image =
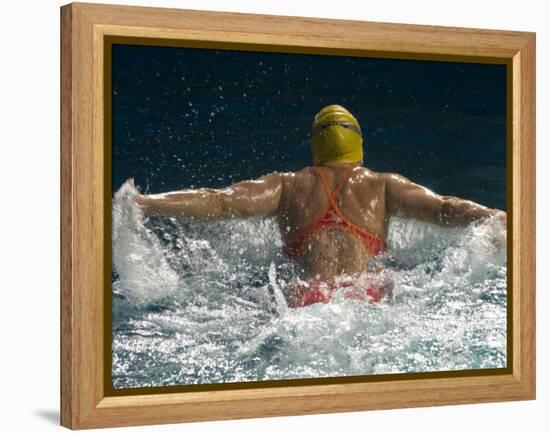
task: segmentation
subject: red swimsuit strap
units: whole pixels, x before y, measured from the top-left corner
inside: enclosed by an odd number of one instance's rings
[[[338,193],[343,187],[348,179],[347,174],[349,170],[348,170],[341,175],[339,182],[338,181],[333,191],[331,190],[329,182],[325,174],[321,169],[321,167],[314,167],[315,172],[318,174],[321,180],[326,194],[328,199],[328,205],[325,211],[320,215],[324,216],[327,211],[332,207],[336,211],[340,210],[337,204],[336,205],[335,193]]]
[[[316,226],[330,208],[333,210],[341,220],[341,223],[334,222],[331,226],[345,229],[361,238],[371,254],[376,255],[383,251],[385,247],[385,243],[383,239],[372,233],[364,228],[357,225],[350,221],[345,215],[336,202],[336,198],[334,192],[339,192],[339,189],[343,187],[344,181],[338,184],[337,188],[332,192],[327,178],[320,167],[315,167],[320,176],[329,201],[329,206],[321,218],[316,222]],[[345,181],[349,178],[343,176]]]
[[[320,215],[303,234],[299,235],[285,246],[285,254],[291,257],[297,258],[300,254],[306,240],[314,234],[325,228],[331,227],[346,230],[360,238],[372,255],[376,255],[383,251],[385,247],[384,240],[363,228],[352,223],[343,213],[336,202],[335,194],[341,190],[349,178],[347,175],[348,170],[342,175],[333,192],[330,187],[327,177],[323,172],[320,167],[314,167],[315,172],[319,175],[328,200],[327,206]],[[330,209],[340,218],[340,222],[332,220],[329,215]]]

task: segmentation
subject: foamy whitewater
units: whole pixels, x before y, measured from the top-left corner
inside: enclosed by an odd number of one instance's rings
[[[113,386],[117,388],[381,374],[492,368],[506,368],[506,250],[494,247],[493,240],[497,225],[472,225],[466,228],[447,228],[412,220],[396,219],[391,220],[388,242],[392,255],[400,258],[392,272],[395,283],[393,297],[375,304],[345,299],[337,294],[331,302],[295,309],[287,309],[284,294],[297,271],[294,264],[281,254],[282,244],[276,220],[256,218],[205,222],[187,218],[143,217],[132,198],[137,191],[130,179],[115,194],[113,202]]]

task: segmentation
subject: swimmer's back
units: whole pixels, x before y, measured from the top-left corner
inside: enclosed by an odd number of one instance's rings
[[[386,234],[386,219],[384,189],[384,178],[378,173],[363,167],[335,166],[326,165],[321,167],[332,192],[336,187],[337,183],[342,182],[341,190],[335,196],[335,202],[349,221],[383,239]],[[283,241],[288,242],[307,231],[316,221],[328,204],[328,197],[320,177],[311,166],[297,172],[283,175],[283,188],[279,210],[279,222]],[[300,260],[311,273],[331,278],[335,274],[360,272],[364,269],[369,259],[369,252],[362,241],[348,231],[328,229],[320,231],[308,239]]]

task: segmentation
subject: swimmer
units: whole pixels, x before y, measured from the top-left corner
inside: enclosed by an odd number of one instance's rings
[[[276,216],[284,245],[283,253],[297,262],[308,277],[303,281],[298,281],[290,291],[287,301],[290,307],[300,307],[319,302],[328,302],[336,288],[352,288],[347,297],[375,302],[391,292],[391,284],[381,283],[375,276],[364,278],[365,271],[373,258],[385,250],[390,216],[398,216],[416,219],[442,225],[465,226],[476,220],[485,220],[487,224],[499,223],[506,228],[506,212],[457,197],[440,195],[398,174],[373,171],[363,166],[363,138],[359,123],[349,111],[340,105],[330,105],[323,108],[314,118],[311,133],[311,149],[314,165],[295,172],[272,172],[254,180],[245,180],[221,189],[202,188],[147,195],[137,194],[136,201],[146,215],[185,216],[204,219],[239,218],[255,216]],[[503,244],[501,239],[494,242]]]

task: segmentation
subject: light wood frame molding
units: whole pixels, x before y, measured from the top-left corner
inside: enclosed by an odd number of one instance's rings
[[[531,399],[535,397],[535,34],[531,33],[247,14],[75,3],[61,7],[61,412],[61,424],[72,429],[337,412]],[[403,379],[342,383],[322,383],[303,386],[277,386],[134,395],[108,395],[105,385],[105,274],[110,272],[104,242],[111,229],[104,198],[109,174],[105,174],[104,64],[107,37],[134,37],[170,41],[193,41],[198,44],[222,48],[230,44],[253,46],[256,51],[337,53],[394,58],[454,59],[473,62],[499,62],[508,65],[509,103],[508,126],[509,145],[508,188],[512,201],[508,203],[508,266],[512,271],[508,286],[510,302],[508,320],[511,345],[508,349],[511,367],[501,374],[407,377]]]

